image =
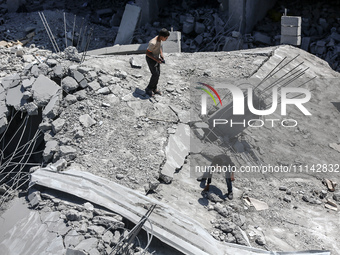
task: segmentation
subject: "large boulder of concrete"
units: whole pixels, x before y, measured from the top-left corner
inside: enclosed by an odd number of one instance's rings
[[[47,105],[50,100],[53,96],[61,91],[61,88],[56,83],[45,76],[41,75],[40,75],[33,84],[32,89],[33,98],[37,105],[39,106],[43,106]]]

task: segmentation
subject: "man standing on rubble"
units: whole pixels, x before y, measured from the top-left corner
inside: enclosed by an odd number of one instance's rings
[[[228,193],[226,193],[226,197],[230,200],[234,199],[233,198],[232,181],[236,180],[235,179],[234,176],[234,172],[232,171],[232,167],[235,166],[230,157],[226,155],[218,155],[220,156],[215,156],[212,161],[211,166],[213,166],[216,170],[219,166],[221,169],[225,169],[224,171],[225,175],[225,179],[227,184]],[[212,172],[213,171],[209,170],[202,176],[204,177],[198,178],[203,181],[207,181],[207,183],[203,191],[204,191],[208,192],[209,190],[212,176]]]
[[[149,83],[146,89],[145,90],[147,95],[152,96],[153,94],[157,94],[161,95],[161,93],[157,88],[157,86],[160,74],[160,64],[165,62],[162,50],[162,41],[167,41],[168,37],[170,34],[168,30],[164,28],[162,28],[159,32],[158,36],[155,37],[149,41],[149,44],[146,53],[146,60],[148,64],[150,71],[152,75],[150,79]]]

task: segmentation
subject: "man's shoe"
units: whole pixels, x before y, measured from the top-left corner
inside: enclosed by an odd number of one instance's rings
[[[231,192],[230,194],[229,192],[227,196],[229,200],[232,200],[233,198],[233,193]]]
[[[155,95],[156,94],[161,95],[163,94],[158,90],[157,89],[153,91]]]
[[[145,89],[146,94],[151,97],[152,97],[152,91],[149,89]]]

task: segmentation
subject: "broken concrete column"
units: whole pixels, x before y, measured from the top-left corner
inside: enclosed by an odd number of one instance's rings
[[[288,44],[297,46],[301,45],[301,21],[302,23],[301,17],[289,16],[282,16],[281,19],[281,44]]]
[[[141,8],[135,5],[126,4],[125,10],[122,19],[114,45],[115,44],[130,44],[132,41],[134,32],[138,24],[139,19],[141,11]]]
[[[179,124],[175,134],[170,135],[168,144],[166,147],[166,161],[160,173],[160,177],[164,182],[169,183],[172,181],[175,170],[181,168],[184,163],[184,161],[190,150],[189,146],[190,142],[190,127],[185,124]]]

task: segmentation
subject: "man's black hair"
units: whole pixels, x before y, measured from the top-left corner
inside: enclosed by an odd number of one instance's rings
[[[171,34],[170,33],[166,28],[162,28],[159,32],[159,36],[167,37]]]

